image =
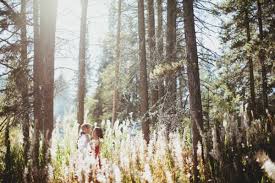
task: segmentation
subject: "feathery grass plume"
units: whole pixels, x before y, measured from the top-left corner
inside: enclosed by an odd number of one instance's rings
[[[210,154],[214,159],[218,161],[221,160],[221,153],[219,148],[218,139],[216,126],[216,124],[212,130],[212,140],[213,148],[210,153]]]
[[[263,151],[260,151],[256,153],[256,161],[261,164],[261,168],[265,171],[269,178],[270,177],[274,182],[275,180],[275,163],[271,161],[271,160],[267,154]]]
[[[121,183],[122,179],[121,178],[121,172],[118,166],[114,164],[113,163],[113,167],[114,177],[115,183]]]
[[[176,164],[180,170],[183,170],[184,162],[183,155],[182,157],[183,146],[183,142],[181,141],[180,134],[178,133],[176,133],[173,138],[172,144],[173,148],[171,149],[173,149],[174,157]]]
[[[144,181],[148,182],[149,183],[153,183],[152,175],[151,172],[150,165],[146,163],[144,167],[144,171],[143,176]]]
[[[151,133],[150,143],[147,145],[144,141],[141,129],[137,127],[138,122],[132,120],[118,121],[118,119],[112,127],[111,121],[102,121],[101,126],[104,130],[104,137],[101,143],[101,169],[96,165],[98,161],[94,157],[87,158],[85,165],[79,162],[76,148],[77,136],[77,126],[72,123],[73,119],[68,119],[62,128],[64,129],[64,133],[60,134],[58,129],[54,130],[52,145],[52,164],[54,173],[53,182],[74,182],[81,180],[81,178],[95,182],[185,182],[189,182],[192,175],[192,149],[190,137],[190,131],[187,126],[182,133],[176,130],[170,133],[168,142],[166,134],[165,128],[161,128]],[[202,163],[202,156],[198,156],[199,162],[200,178],[203,182],[206,177],[212,180],[226,180],[227,171],[216,165],[220,160],[230,167],[233,167],[232,158],[240,157],[241,160],[246,160],[253,156],[253,148],[262,142],[267,143],[266,130],[261,128],[260,123],[265,124],[261,121],[253,121],[248,128],[238,127],[237,120],[227,113],[224,117],[225,126],[224,131],[218,132],[213,130],[211,135],[207,135],[204,137],[213,139],[207,139],[211,146],[214,164],[213,171],[218,170],[210,178],[205,175],[204,166]],[[241,167],[247,171],[249,161],[240,161]],[[237,140],[238,133],[246,131],[247,135]],[[269,163],[262,167],[272,167]],[[246,145],[249,141],[252,147]],[[240,147],[243,142],[245,148]],[[255,172],[252,166],[251,173]],[[234,154],[230,150],[234,148]],[[232,143],[235,138],[235,145]],[[81,170],[85,170],[84,174]]]

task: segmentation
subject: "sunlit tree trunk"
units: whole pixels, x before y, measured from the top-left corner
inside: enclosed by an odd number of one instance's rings
[[[43,76],[42,81],[43,95],[42,100],[43,98],[42,106],[43,104],[43,117],[44,119],[42,124],[42,128],[44,132],[45,139],[49,142],[51,138],[52,134],[54,118],[53,113],[54,86],[54,69],[55,47],[55,36],[56,26],[57,4],[57,0],[41,0],[40,9],[41,14],[40,19],[40,58],[42,62],[43,66]]]
[[[118,89],[120,77],[119,78],[120,72],[119,74],[120,62],[120,46],[121,22],[121,4],[122,4],[121,0],[118,0],[118,12],[117,27],[116,44],[116,49],[115,66],[115,81],[113,97],[113,102],[112,117],[112,121],[113,123],[116,121],[117,117],[119,102],[119,94]]]
[[[262,83],[262,94],[263,108],[263,112],[265,116],[265,110],[268,109],[268,103],[267,86],[267,76],[265,62],[265,57],[264,48],[262,48],[260,48],[259,56],[259,60],[261,65]],[[263,45],[263,41],[264,37],[262,21],[262,5],[260,1],[261,0],[257,0],[257,6],[258,22],[259,36],[260,42],[260,46],[262,47]]]
[[[42,180],[47,182],[49,177],[48,170],[48,165],[51,161],[50,150],[50,143],[52,135],[54,119],[53,107],[54,93],[54,69],[55,47],[55,36],[56,26],[57,4],[57,0],[40,0],[40,24],[39,51],[40,55],[39,58],[41,62],[42,69],[41,73],[42,73],[41,81],[42,95],[41,94],[42,100],[42,121],[41,128],[44,136],[43,140],[42,151],[42,157],[41,155],[42,163],[42,167],[41,172],[39,169],[39,174],[37,178],[41,181]]]
[[[158,64],[163,63],[163,29],[163,5],[162,7],[163,0],[157,0],[157,48]],[[161,78],[159,78],[158,87],[158,99],[160,99],[164,96],[164,92],[163,79]]]
[[[80,127],[84,122],[84,104],[86,85],[86,76],[85,72],[86,64],[86,42],[87,20],[87,16],[88,0],[81,0],[82,13],[81,14],[80,33],[79,52],[79,65],[78,92],[78,97],[77,114],[77,118],[79,126]]]
[[[184,0],[184,24],[186,44],[187,62],[187,73],[188,77],[189,95],[190,111],[192,120],[193,152],[193,169],[194,183],[199,181],[198,177],[199,173],[198,169],[197,148],[198,142],[200,138],[199,132],[199,128],[202,129],[203,125],[202,106],[201,101],[200,80],[199,73],[198,58],[197,51],[196,38],[194,18],[193,4],[193,0]]]
[[[140,72],[140,84],[139,88],[140,92],[140,114],[142,118],[142,129],[144,137],[148,144],[149,140],[149,129],[148,110],[148,96],[147,75],[146,57],[145,38],[145,32],[144,11],[144,0],[138,0],[138,24],[139,44],[139,52]]]
[[[29,157],[29,150],[30,146],[29,133],[30,126],[29,121],[29,106],[28,85],[28,60],[27,45],[28,47],[27,38],[27,32],[26,25],[27,27],[26,16],[26,0],[21,0],[21,21],[20,23],[21,27],[20,31],[21,31],[20,35],[21,39],[21,50],[20,48],[21,55],[21,59],[20,63],[21,67],[19,89],[20,90],[22,99],[24,113],[23,111],[23,117],[22,122],[23,122],[22,126],[23,130],[23,137],[24,157],[25,165],[27,165]]]

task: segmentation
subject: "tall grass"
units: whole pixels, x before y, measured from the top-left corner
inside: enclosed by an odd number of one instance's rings
[[[192,159],[190,146],[186,140],[186,136],[188,132],[181,134],[177,132],[170,134],[170,140],[168,141],[165,137],[165,131],[152,132],[151,140],[148,146],[145,141],[144,141],[140,130],[133,129],[130,127],[133,121],[128,120],[121,122],[118,121],[112,126],[110,121],[106,121],[101,124],[104,131],[104,138],[101,143],[101,159],[102,165],[101,169],[94,165],[97,161],[91,156],[88,170],[86,166],[86,179],[95,180],[102,182],[189,182],[191,174],[191,169]],[[70,134],[61,139],[56,129],[53,136],[52,148],[53,182],[62,182],[75,181],[82,178],[81,171],[77,170],[83,168],[78,165],[77,158],[77,152],[76,148],[77,136],[71,135],[72,133],[77,131],[77,126],[69,126],[70,127],[66,127],[65,134]]]
[[[78,163],[76,146],[77,138],[77,125],[65,125],[64,137],[61,138],[57,132],[57,127],[53,137],[52,151],[53,173],[52,182],[76,182],[80,180],[104,182],[165,182],[169,183],[176,182],[190,182],[192,177],[192,151],[190,137],[190,130],[187,126],[182,133],[177,131],[170,133],[168,141],[166,138],[166,134],[164,130],[152,131],[149,145],[143,140],[142,132],[137,128],[132,127],[135,122],[131,120],[118,121],[112,126],[110,121],[104,121],[100,124],[104,130],[104,138],[101,142],[101,158],[102,166],[100,170],[96,165],[98,161],[91,156],[85,166]],[[223,121],[218,122],[211,128],[203,134],[209,150],[209,159],[204,161],[202,155],[204,154],[202,148],[198,147],[199,160],[200,180],[203,182],[235,182],[237,181],[248,182],[271,181],[264,174],[256,160],[256,156],[257,151],[270,144],[271,135],[267,128],[274,121],[270,120],[256,120],[250,123],[244,115],[240,117],[234,117],[231,115],[225,115]],[[64,124],[71,124],[67,122]]]
[[[24,177],[24,171],[25,173],[24,166],[23,149],[22,144],[23,144],[22,140],[22,136],[20,132],[19,128],[15,128],[10,131],[9,135],[10,147],[10,152],[7,156],[7,149],[4,145],[4,141],[5,138],[1,136],[3,140],[3,142],[0,142],[0,182],[10,181],[14,183],[19,183],[23,181]]]
[[[185,130],[170,132],[168,141],[166,137],[167,133],[162,129],[151,131],[150,140],[148,146],[143,139],[142,133],[138,125],[132,125],[140,123],[132,120],[118,121],[113,125],[108,121],[104,121],[100,124],[104,130],[104,137],[101,142],[101,159],[102,167],[99,169],[98,162],[92,155],[84,163],[79,161],[79,154],[77,148],[78,130],[78,126],[73,116],[67,116],[67,118],[57,124],[53,132],[51,147],[51,163],[48,167],[50,182],[56,183],[71,182],[80,182],[84,180],[87,182],[145,182],[162,182],[166,183],[183,182],[190,182],[192,178],[192,159],[191,134],[189,126],[183,129]],[[203,141],[207,148],[198,147],[200,180],[204,182],[272,182],[268,176],[274,179],[275,171],[275,166],[270,159],[268,154],[262,152],[263,150],[267,152],[274,143],[272,139],[274,137],[269,127],[274,127],[274,118],[270,117],[265,120],[256,120],[249,122],[245,115],[235,117],[231,115],[225,114],[222,120],[216,120],[209,130],[205,130],[202,135],[204,139]],[[22,152],[22,143],[20,136],[21,133],[17,131],[11,134],[11,159],[13,180],[19,182],[23,180],[24,174]],[[5,164],[0,162],[0,168],[1,178],[5,169]],[[1,151],[1,162],[3,162],[5,151]],[[206,154],[208,159],[204,159]]]

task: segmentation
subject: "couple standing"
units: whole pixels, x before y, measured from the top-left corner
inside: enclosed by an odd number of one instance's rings
[[[101,128],[100,127],[96,127],[92,128],[92,126],[90,124],[86,123],[81,126],[81,130],[79,138],[77,144],[78,151],[79,161],[83,166],[87,165],[88,166],[92,163],[96,163],[98,166],[98,168],[101,168],[100,153],[100,139],[104,138],[103,137],[103,132]],[[95,161],[90,161],[93,160]]]

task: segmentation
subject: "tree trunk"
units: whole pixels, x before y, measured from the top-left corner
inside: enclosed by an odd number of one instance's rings
[[[183,73],[180,73],[178,77],[179,81],[178,96],[180,109],[181,107],[183,110],[184,106],[184,97],[185,99],[184,94],[184,90],[186,83],[186,81],[185,81]]]
[[[84,122],[84,103],[86,86],[85,82],[86,82],[85,78],[86,78],[85,74],[86,62],[86,42],[85,44],[86,39],[87,21],[87,16],[88,0],[81,0],[82,14],[81,13],[80,33],[79,52],[79,69],[78,88],[78,103],[77,118],[79,126],[79,130],[80,128],[80,127]]]
[[[34,46],[34,56],[33,67],[33,71],[34,103],[34,108],[33,106],[34,114],[34,134],[32,148],[32,157],[33,173],[34,181],[37,183],[38,179],[39,157],[40,133],[42,121],[41,110],[42,112],[42,102],[41,104],[42,94],[41,89],[42,85],[41,81],[42,77],[41,78],[42,70],[42,66],[40,58],[39,49],[40,51],[39,38],[39,4],[37,0],[33,0],[33,18]]]
[[[51,138],[52,134],[54,117],[53,114],[53,110],[54,88],[54,68],[55,46],[55,36],[56,26],[57,4],[57,0],[41,0],[41,4],[40,29],[40,58],[42,62],[43,66],[43,76],[42,80],[43,86],[43,102],[42,102],[44,114],[43,115],[44,118],[43,123],[43,129],[45,138],[48,144]]]
[[[268,103],[267,86],[267,77],[265,63],[265,56],[264,49],[262,48],[260,48],[259,56],[259,60],[261,65],[262,83],[262,93],[263,107],[263,111],[264,115],[266,115],[265,110],[268,109]],[[261,4],[260,0],[257,0],[257,5],[258,11],[257,9],[258,19],[259,36],[260,40],[260,47],[264,46],[263,45],[263,41],[264,37],[263,33],[262,18],[262,11]]]
[[[154,0],[147,0],[148,18],[148,38],[149,50],[150,68],[152,70],[154,70],[156,62],[156,50],[155,31],[155,27],[154,8]],[[158,100],[158,87],[154,80],[151,83],[151,105],[154,107],[153,112],[156,107],[155,106]]]
[[[116,51],[115,74],[115,83],[113,97],[113,101],[112,118],[112,123],[114,123],[116,121],[117,117],[119,102],[119,96],[118,89],[120,77],[119,78],[120,72],[119,74],[120,66],[120,46],[121,23],[121,7],[122,3],[121,0],[118,0],[118,18],[116,43]]]
[[[42,156],[42,161],[41,165],[42,167],[41,172],[39,169],[39,174],[37,178],[46,182],[48,181],[48,165],[51,160],[50,151],[49,153],[50,147],[50,141],[52,137],[53,126],[54,120],[53,108],[54,92],[54,69],[55,47],[55,38],[56,24],[57,4],[57,0],[40,0],[40,13],[41,11],[40,22],[40,55],[39,57],[41,61],[42,71],[41,83],[42,85],[42,125],[41,127],[43,131],[44,139],[43,137]]]
[[[157,48],[158,62],[159,64],[163,63],[163,8],[162,4],[163,0],[157,0],[157,18],[158,16],[157,22],[158,20],[157,27]],[[161,78],[159,78],[158,87],[158,99],[160,99],[164,96],[164,92],[163,79]]]
[[[9,132],[10,127],[9,125],[10,121],[9,120],[11,119],[8,119],[7,125],[5,129],[4,141],[6,149],[4,161],[5,161],[5,166],[3,178],[3,182],[12,182],[12,177],[11,172],[12,168],[12,164],[11,159],[12,161],[11,153],[11,149],[10,134],[10,130]]]
[[[147,75],[146,57],[145,38],[145,32],[144,11],[144,0],[138,0],[138,24],[139,44],[139,52],[140,72],[140,87],[139,85],[140,91],[140,113],[142,120],[142,129],[144,137],[144,138],[148,144],[149,142],[149,128],[148,109],[148,96]]]
[[[198,164],[197,155],[197,146],[200,138],[199,131],[200,128],[202,130],[203,125],[202,106],[201,102],[200,83],[199,71],[198,60],[195,29],[194,21],[193,0],[184,0],[184,24],[186,44],[187,62],[187,71],[188,79],[189,93],[190,111],[192,120],[193,150],[193,166],[194,182],[198,182],[199,180],[198,176],[199,172],[197,168]]]
[[[23,123],[22,128],[23,126],[23,138],[24,156],[25,166],[27,165],[29,157],[29,150],[30,146],[29,133],[30,126],[29,121],[29,106],[28,85],[28,56],[27,49],[28,43],[27,43],[26,16],[26,0],[21,0],[21,35],[20,33],[21,41],[21,51],[20,49],[21,55],[21,64],[20,81],[19,89],[21,94],[23,107],[24,112],[23,113],[23,120],[22,118]]]
[[[176,3],[177,5],[176,0],[171,0],[167,1],[167,34],[166,43],[167,41],[166,50],[166,62],[172,65],[176,60]],[[173,117],[176,113],[176,95],[177,91],[176,80],[176,73],[173,71],[169,71],[168,75],[166,77],[166,85],[167,91],[166,95],[167,95],[165,102],[165,107],[168,114],[168,115],[172,115],[169,118]],[[167,121],[167,136],[170,131],[171,129],[171,121]]]
[[[250,56],[248,56],[249,72],[250,89],[250,95],[251,111],[252,111],[255,118],[257,118],[256,106],[255,97],[255,90],[254,77],[253,64],[252,57]],[[250,33],[250,28],[249,19],[248,10],[246,10],[245,14],[246,30],[247,42],[248,44],[251,40]]]

